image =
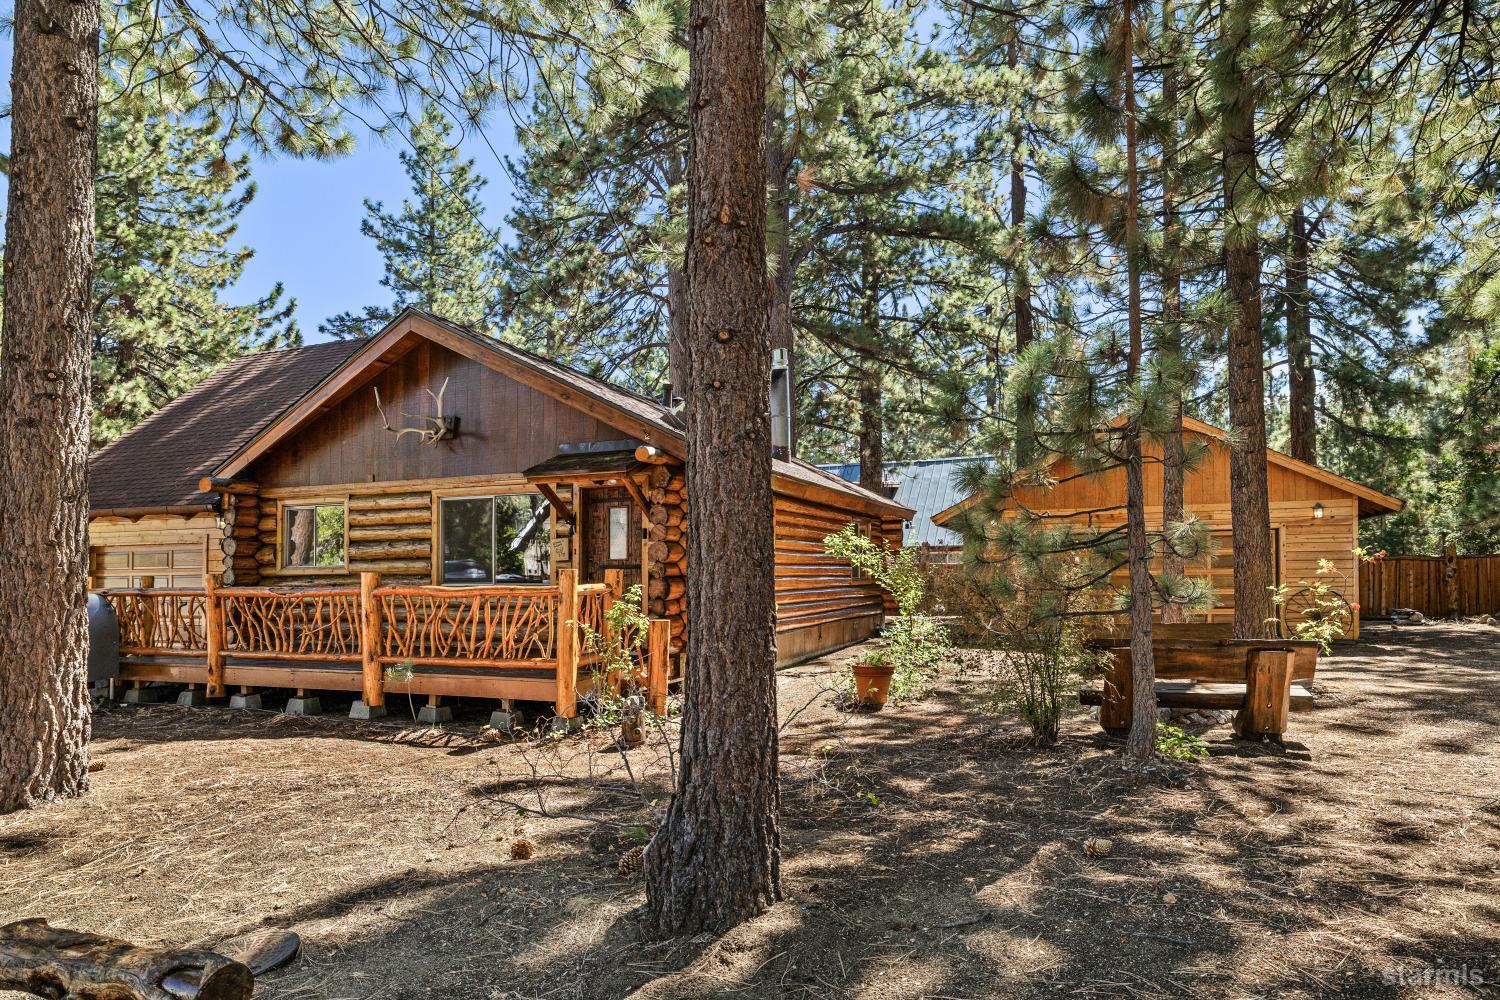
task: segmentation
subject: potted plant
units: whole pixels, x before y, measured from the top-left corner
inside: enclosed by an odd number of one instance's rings
[[[896,666],[887,650],[876,650],[860,660],[853,663],[852,667],[855,683],[856,700],[861,705],[879,709],[885,705],[889,696],[891,681]]]

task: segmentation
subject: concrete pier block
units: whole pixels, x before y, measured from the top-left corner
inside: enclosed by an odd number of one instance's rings
[[[123,702],[127,704],[145,705],[152,704],[157,704],[165,701],[165,692],[160,688],[155,687],[135,686],[124,691]]]
[[[578,716],[567,718],[560,716],[554,716],[551,721],[551,730],[554,734],[565,735],[576,732],[582,728],[583,724],[582,718]]]
[[[490,728],[500,732],[509,733],[522,726],[521,714],[513,710],[502,710],[492,711],[488,724]]]
[[[452,709],[446,706],[429,704],[422,707],[418,712],[417,721],[422,724],[434,726],[452,721]]]
[[[179,692],[175,703],[180,707],[189,708],[206,706],[207,698],[203,689],[191,687]]]
[[[299,695],[289,700],[285,710],[286,714],[301,716],[312,716],[322,714],[320,700],[315,696]]]
[[[387,710],[385,706],[369,706],[362,700],[356,700],[351,707],[349,717],[352,720],[366,721],[387,716]]]
[[[242,693],[231,696],[229,704],[230,709],[247,710],[259,710],[262,706],[262,696],[257,693]]]

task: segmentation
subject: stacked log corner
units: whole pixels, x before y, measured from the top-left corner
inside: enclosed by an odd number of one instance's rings
[[[223,581],[225,586],[257,586],[261,581],[262,563],[260,553],[262,549],[261,537],[262,501],[257,493],[225,491],[223,497],[224,536],[221,544]],[[274,539],[270,551],[272,561],[275,553]]]
[[[668,619],[671,651],[679,656],[685,648],[687,638],[686,617],[687,560],[686,547],[687,493],[683,468],[679,465],[654,464],[647,475],[645,496],[648,502],[646,538],[649,576],[646,586],[647,612],[650,617]]]

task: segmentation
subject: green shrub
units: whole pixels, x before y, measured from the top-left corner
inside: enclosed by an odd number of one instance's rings
[[[1156,737],[1155,746],[1156,752],[1162,756],[1177,760],[1193,762],[1207,756],[1209,752],[1207,744],[1202,738],[1187,732],[1182,728],[1158,722],[1156,726]]]

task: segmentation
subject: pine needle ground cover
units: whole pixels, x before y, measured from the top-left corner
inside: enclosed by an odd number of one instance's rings
[[[1342,645],[1319,665],[1320,708],[1295,718],[1286,753],[1233,745],[1224,726],[1208,732],[1209,758],[1129,776],[1087,715],[1065,718],[1057,747],[1033,750],[1020,723],[986,714],[972,682],[945,676],[929,696],[891,712],[840,716],[828,693],[856,649],[781,673],[786,902],[718,940],[642,941],[634,915],[644,891],[632,857],[647,808],[602,732],[520,746],[479,737],[480,709],[444,733],[286,716],[168,708],[106,710],[96,721],[94,791],[82,799],[0,819],[0,923],[29,916],[147,943],[209,944],[265,926],[295,928],[307,943],[301,960],[264,978],[257,995],[268,998],[453,998],[779,997],[1472,996],[1500,981],[1500,656],[1493,627],[1369,628],[1360,644]],[[634,778],[650,796],[663,789],[667,762],[658,734],[630,753]],[[557,817],[518,816],[513,803],[541,803]],[[560,814],[608,819],[604,827]]]

